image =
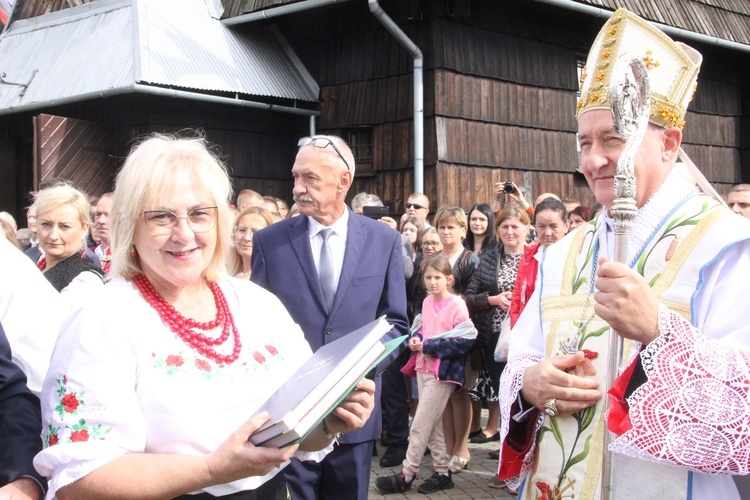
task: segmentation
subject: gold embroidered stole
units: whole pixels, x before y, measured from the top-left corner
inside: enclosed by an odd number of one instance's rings
[[[544,423],[537,436],[537,447],[531,472],[524,486],[522,498],[533,499],[542,497],[545,492],[550,499],[571,498],[583,500],[594,498],[600,480],[604,421],[604,398],[594,406],[573,415],[545,416]],[[591,287],[591,276],[599,242],[601,217],[576,233],[570,247],[564,266],[560,293],[543,299],[541,303],[542,322],[550,325],[546,338],[546,357],[562,354],[561,345],[574,338],[581,323],[595,313],[593,295],[586,303]],[[692,250],[703,235],[724,213],[720,210],[713,210],[718,204],[704,196],[694,196],[676,209],[658,228],[635,258],[634,268],[647,279],[659,297],[667,290]],[[608,357],[609,325],[595,315],[578,340],[578,349],[595,351],[599,355],[593,361],[600,390],[606,391],[606,368]],[[690,320],[689,296],[683,303],[660,301],[676,312]],[[623,350],[623,361],[629,360],[634,353],[632,342],[626,339]]]

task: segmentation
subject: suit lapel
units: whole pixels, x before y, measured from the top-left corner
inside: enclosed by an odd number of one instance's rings
[[[366,232],[361,223],[358,216],[350,211],[347,232],[348,230],[344,259],[334,301],[329,315],[335,312],[341,302],[346,295],[351,285],[362,251],[366,237]]]
[[[299,216],[297,222],[289,225],[289,236],[291,244],[312,294],[317,299],[323,310],[327,309],[319,278],[315,266],[310,243],[308,225],[308,221],[306,216]]]

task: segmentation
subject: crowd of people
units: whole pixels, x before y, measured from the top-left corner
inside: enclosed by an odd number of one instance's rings
[[[350,147],[338,136],[319,135],[300,139],[293,169],[293,204],[245,188],[232,204],[228,171],[203,138],[153,134],[133,147],[117,177],[113,191],[93,200],[65,178],[40,184],[21,230],[8,212],[0,213],[3,282],[0,286],[0,426],[11,439],[0,441],[0,498],[84,498],[95,497],[296,499],[367,498],[375,441],[386,444],[379,465],[399,469],[374,481],[380,494],[403,493],[412,487],[427,449],[432,456],[434,474],[420,483],[417,491],[427,494],[454,488],[453,476],[471,467],[470,443],[497,443],[498,473],[487,486],[542,498],[595,498],[608,479],[601,476],[602,447],[591,443],[611,431],[616,462],[618,498],[740,498],[730,474],[749,474],[747,428],[750,421],[748,328],[734,299],[746,285],[732,280],[750,269],[750,222],[750,196],[750,184],[732,188],[725,204],[700,193],[679,167],[681,127],[692,86],[669,88],[671,79],[654,70],[652,89],[674,112],[653,111],[635,164],[637,214],[626,263],[614,262],[613,177],[625,140],[614,131],[609,105],[596,90],[607,75],[584,76],[578,120],[582,170],[598,203],[590,207],[554,193],[542,193],[532,204],[514,182],[497,182],[492,200],[478,200],[472,207],[433,206],[425,193],[410,194],[401,213],[392,212],[374,192],[349,196],[356,168]],[[302,442],[282,449],[252,446],[247,439],[269,416],[254,412],[315,350],[384,315],[393,327],[386,337],[409,336],[407,341],[354,389]],[[635,43],[656,30],[622,9],[610,18],[593,46],[587,66],[605,67],[613,41]],[[609,413],[603,415],[610,328],[625,340],[624,366],[610,392]],[[696,79],[701,54],[668,39],[658,48],[660,57],[686,57],[685,80]]]

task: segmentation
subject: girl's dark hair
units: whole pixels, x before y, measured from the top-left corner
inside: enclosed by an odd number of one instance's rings
[[[453,268],[447,258],[440,253],[436,253],[425,257],[421,265],[421,270],[423,277],[427,267],[431,268],[446,276],[454,277],[453,272]],[[448,288],[452,291],[452,286]]]
[[[484,252],[495,248],[498,243],[495,230],[495,216],[490,206],[484,202],[479,204],[476,204],[467,212],[469,223],[464,241],[464,247],[473,252],[474,250],[474,235],[471,229],[471,215],[475,210],[480,212],[487,218],[488,222],[487,228],[480,252]]]

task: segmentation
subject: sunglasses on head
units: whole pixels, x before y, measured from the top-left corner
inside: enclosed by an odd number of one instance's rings
[[[336,146],[330,139],[322,137],[302,137],[298,142],[298,147],[302,147],[306,146],[311,145],[315,147],[323,149],[327,147],[327,146],[331,146],[336,153],[338,154],[339,158],[343,161],[347,168],[347,170],[351,170],[351,168],[339,149]]]
[[[423,208],[427,208],[419,204],[411,203],[407,203],[406,206],[408,208],[412,208],[418,210]]]

